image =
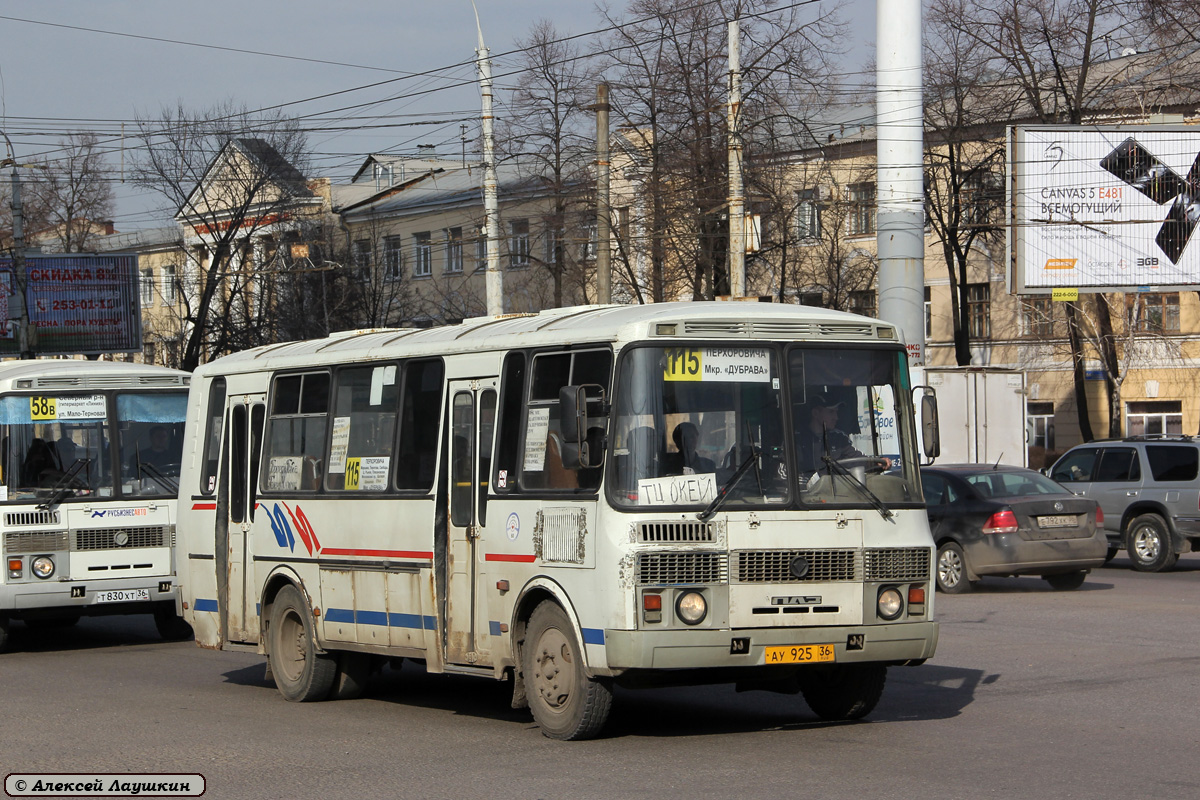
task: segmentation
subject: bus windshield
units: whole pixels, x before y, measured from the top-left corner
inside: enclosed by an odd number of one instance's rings
[[[120,466],[122,477],[122,493],[127,496],[177,495],[178,491],[184,422],[186,415],[187,393],[175,393],[120,393],[116,399]]]
[[[798,501],[802,506],[867,506],[912,501],[919,496],[909,414],[900,407],[903,352],[896,350],[793,346],[782,356],[773,346],[684,347],[640,347],[624,352],[619,369],[612,435],[612,497],[617,506],[635,509],[664,506],[704,509],[724,490],[728,496],[723,508],[778,506]]]
[[[61,488],[66,498],[95,495],[112,497],[113,482],[108,460],[107,397],[103,394],[69,395],[7,396],[0,398],[0,465],[3,488],[0,488],[0,500],[37,500]]]

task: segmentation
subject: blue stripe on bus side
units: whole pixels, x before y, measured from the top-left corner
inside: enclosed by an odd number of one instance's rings
[[[489,622],[489,631],[490,635],[495,636],[499,636],[503,634],[500,627],[501,623],[498,621],[493,620]]]
[[[582,628],[582,632],[584,644],[605,645],[604,629],[596,629]]]
[[[218,612],[218,605],[216,599],[196,599],[193,603],[193,610],[196,612]]]
[[[353,610],[347,609],[327,608],[325,612],[325,618],[327,622],[340,623],[354,623],[354,614]]]
[[[391,613],[384,612],[334,608],[327,608],[325,612],[325,619],[330,622],[339,623],[353,623],[378,626],[417,629],[436,630],[436,621],[434,617],[413,614]]]

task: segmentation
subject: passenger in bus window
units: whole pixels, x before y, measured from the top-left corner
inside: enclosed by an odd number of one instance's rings
[[[672,437],[678,452],[667,456],[670,460],[667,471],[671,474],[703,474],[715,472],[715,463],[712,459],[699,455],[697,449],[700,439],[700,432],[697,426],[690,422],[685,421],[679,423],[673,430]]]

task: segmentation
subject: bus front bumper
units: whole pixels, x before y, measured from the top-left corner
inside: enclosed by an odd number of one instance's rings
[[[18,618],[23,616],[22,612],[46,609],[69,609],[87,616],[132,613],[140,613],[151,610],[150,603],[162,601],[175,601],[178,594],[178,585],[173,579],[152,576],[90,581],[55,581],[14,583],[0,586],[0,610]]]
[[[933,621],[882,625],[797,628],[643,631],[605,630],[605,648],[608,672],[614,674],[633,669],[656,669],[732,668],[766,666],[767,648],[800,645],[834,645],[834,663],[859,663],[872,662],[899,663],[924,661],[934,655],[939,635],[939,624]]]

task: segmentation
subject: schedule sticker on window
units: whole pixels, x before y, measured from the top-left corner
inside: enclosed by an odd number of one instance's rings
[[[668,348],[665,352],[666,356],[663,379],[670,382],[690,381],[695,382],[771,382],[771,366],[770,353],[767,349],[745,348]]]

